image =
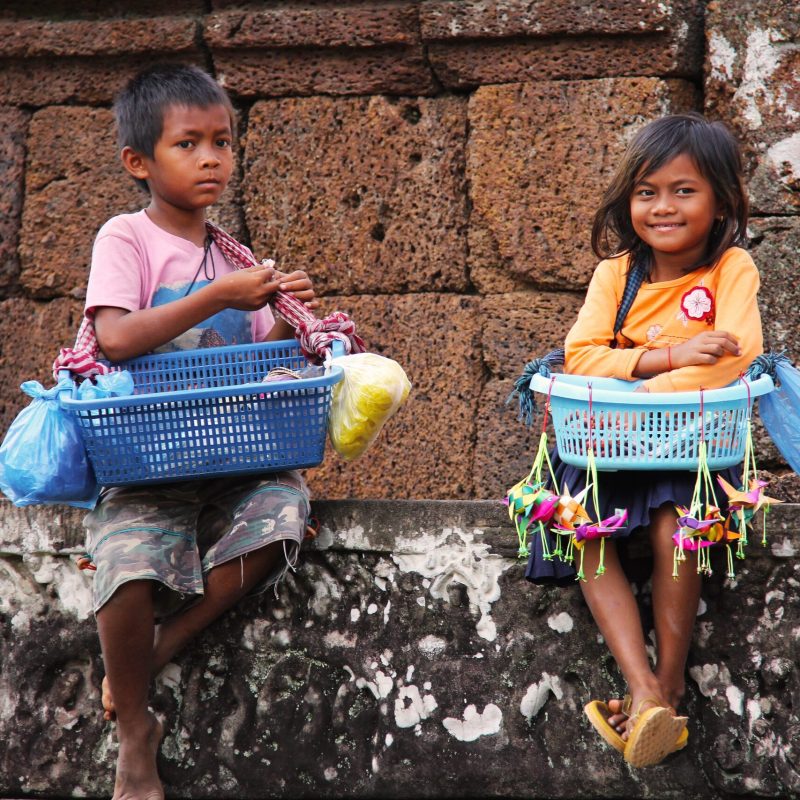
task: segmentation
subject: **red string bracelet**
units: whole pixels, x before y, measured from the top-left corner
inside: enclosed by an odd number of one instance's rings
[[[671,347],[670,345],[667,349],[668,371],[672,371],[673,367],[672,368],[671,353]]]

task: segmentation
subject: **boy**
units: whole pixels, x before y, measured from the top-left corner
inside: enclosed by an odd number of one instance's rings
[[[149,684],[168,661],[193,637],[244,596],[275,584],[296,560],[309,513],[308,489],[298,472],[227,478],[140,487],[118,487],[104,490],[97,507],[86,517],[88,550],[95,569],[94,604],[106,675],[102,687],[106,719],[116,718],[119,743],[114,800],[156,800],[165,797],[155,764],[162,728],[148,707]],[[205,210],[219,198],[231,177],[234,113],[227,95],[205,72],[190,66],[158,65],[135,76],[117,98],[115,109],[124,168],[151,196],[146,209],[112,218],[101,228],[94,245],[85,310],[93,318],[99,344],[106,358],[116,362],[154,351],[292,338],[290,325],[274,319],[266,304],[278,289],[291,293],[311,308],[318,306],[310,279],[300,270],[285,276],[267,265],[236,271],[206,234]]]

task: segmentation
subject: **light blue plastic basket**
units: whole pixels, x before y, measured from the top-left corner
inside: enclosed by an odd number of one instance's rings
[[[82,400],[66,392],[59,399],[62,407],[77,415],[88,453],[100,485],[111,486],[194,479],[233,474],[250,474],[316,466],[323,460],[333,385],[343,378],[342,368],[334,366],[322,377],[261,383],[265,375],[276,366],[299,370],[308,364],[295,340],[185,351],[140,357],[114,366],[132,372],[136,393],[128,397]],[[342,354],[340,343],[334,342],[334,354]]]
[[[702,391],[702,417],[700,391],[668,393],[635,393],[634,389],[641,383],[604,378],[556,374],[551,387],[551,378],[535,374],[530,385],[534,391],[550,396],[550,410],[559,456],[564,462],[577,467],[586,467],[591,432],[597,468],[601,470],[692,470],[697,468],[700,441],[705,438],[709,468],[715,470],[736,465],[743,460],[746,437],[746,425],[754,398],[772,391],[774,387],[771,377],[764,375],[747,383],[738,381],[728,387]]]

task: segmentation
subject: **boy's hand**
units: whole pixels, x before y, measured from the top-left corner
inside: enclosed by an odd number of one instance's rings
[[[316,298],[315,293],[311,279],[304,271],[297,270],[287,274],[275,271],[275,276],[280,279],[279,290],[293,295],[304,304],[307,308],[312,309],[319,307],[319,302]]]
[[[282,279],[276,271],[271,266],[260,264],[228,274],[217,280],[214,285],[225,307],[246,311],[258,310],[266,305],[278,289]]]
[[[724,331],[708,331],[699,334],[680,345],[672,347],[671,358],[673,369],[689,366],[702,365],[712,365],[717,363],[719,359],[726,355],[740,356],[741,352],[737,338],[733,335]]]

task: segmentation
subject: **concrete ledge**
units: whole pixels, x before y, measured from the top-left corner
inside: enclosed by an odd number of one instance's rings
[[[770,514],[770,547],[752,546],[733,586],[723,585],[721,569],[707,582],[690,660],[690,746],[657,768],[634,773],[598,739],[580,714],[585,700],[620,693],[622,685],[576,589],[537,589],[526,584],[515,556],[516,540],[501,504],[494,502],[402,501],[340,501],[315,504],[324,528],[278,596],[252,600],[218,623],[161,674],[152,702],[167,724],[160,765],[169,798],[382,797],[675,797],[788,796],[800,792],[797,645],[800,628],[796,555],[800,506],[782,506]],[[0,797],[101,797],[111,795],[115,751],[113,731],[98,714],[102,669],[94,623],[89,612],[89,580],[70,563],[82,546],[81,512],[46,509],[19,509],[3,504],[0,549]]]

